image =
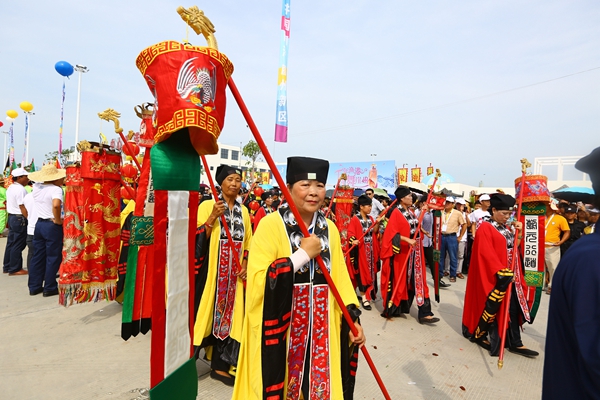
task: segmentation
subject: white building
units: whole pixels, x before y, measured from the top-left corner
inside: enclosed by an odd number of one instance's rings
[[[244,171],[252,170],[251,161],[242,156],[242,146],[235,146],[222,143],[218,143],[219,150],[217,154],[211,155],[206,155],[206,158],[211,174],[214,180],[215,172],[219,165],[224,164],[240,168]],[[270,171],[268,165],[260,155],[255,164],[256,172],[263,172]],[[200,178],[200,183],[208,184],[209,182],[204,170]]]

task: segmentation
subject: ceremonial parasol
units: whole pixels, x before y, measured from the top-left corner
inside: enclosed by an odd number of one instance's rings
[[[586,203],[591,203],[595,195],[595,191],[591,188],[585,187],[571,187],[557,190],[552,193],[554,197],[571,202],[575,202],[580,201]]]
[[[412,182],[406,182],[404,185],[412,189],[412,191],[421,194],[426,194],[428,191],[428,187],[424,183],[411,181]]]
[[[385,189],[380,188],[377,188],[373,189],[375,195],[377,195],[389,198],[389,195]]]

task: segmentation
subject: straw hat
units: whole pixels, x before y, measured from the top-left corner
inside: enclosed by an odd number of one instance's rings
[[[66,169],[60,169],[56,168],[56,165],[52,164],[45,164],[40,171],[34,172],[29,174],[28,177],[31,180],[35,182],[49,182],[64,178],[66,177]]]

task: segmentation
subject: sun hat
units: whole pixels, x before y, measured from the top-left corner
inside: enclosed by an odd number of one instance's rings
[[[56,165],[52,164],[45,164],[40,171],[33,172],[28,175],[29,179],[35,182],[49,182],[64,178],[66,177],[66,169],[60,169],[56,168]]]

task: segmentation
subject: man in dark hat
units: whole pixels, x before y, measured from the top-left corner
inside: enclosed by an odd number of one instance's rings
[[[575,241],[581,237],[586,226],[583,222],[577,220],[577,206],[569,204],[564,208],[564,216],[567,221],[569,228],[570,235],[566,241],[561,244],[560,248],[562,257]]]
[[[561,260],[555,273],[552,295],[550,302],[546,341],[542,395],[543,400],[572,398],[573,399],[591,399],[600,397],[600,347],[597,342],[600,337],[600,260],[597,253],[600,246],[600,230],[591,234],[585,235],[572,245]],[[600,146],[586,156],[579,160],[575,166],[578,170],[589,174],[595,193],[594,206],[600,209]]]
[[[357,245],[350,251],[351,275],[354,275],[353,280],[357,285],[361,295],[363,308],[368,311],[372,309],[370,302],[376,300],[377,288],[377,270],[379,258],[379,243],[376,236],[379,228],[378,222],[370,215],[372,210],[372,200],[369,195],[365,194],[358,197],[357,201],[359,208],[359,213],[351,218],[347,233],[350,245]],[[372,225],[376,225],[371,229]]]
[[[480,223],[474,243],[465,296],[462,322],[464,336],[489,351],[491,356],[499,356],[502,335],[506,335],[505,343],[510,352],[529,357],[535,357],[540,353],[526,348],[521,341],[520,327],[524,321],[531,323],[530,311],[524,296],[527,288],[518,254],[513,252],[522,238],[522,222],[514,222],[514,228],[506,225],[514,211],[515,199],[508,195],[496,193],[490,196],[491,219]],[[502,305],[509,286],[512,281],[509,309],[509,315],[505,315]],[[507,332],[501,332],[500,328],[503,324],[509,318]],[[517,259],[512,262],[513,253]]]
[[[422,231],[417,231],[418,220],[411,210],[413,203],[413,195],[408,187],[400,186],[394,191],[398,204],[392,211],[382,239],[381,252],[382,269],[381,276],[381,284],[384,309],[381,316],[385,318],[390,318],[409,313],[412,302],[416,298],[419,311],[418,319],[421,324],[438,322],[439,318],[433,316],[426,278],[425,256],[423,252]]]
[[[365,341],[359,322],[358,300],[350,279],[343,255],[339,233],[334,223],[326,219],[319,211],[325,196],[329,163],[325,160],[302,157],[289,157],[287,168],[287,181],[291,196],[277,211],[263,218],[253,238],[248,267],[248,280],[246,298],[246,317],[244,321],[244,337],[241,345],[233,398],[239,399],[280,398],[306,399],[320,397],[335,399],[352,398],[356,362],[350,362],[359,348]],[[315,259],[319,254],[325,264],[346,308],[352,317],[359,336],[352,335]],[[290,208],[293,202],[304,224],[312,234],[308,237],[304,237]]]

